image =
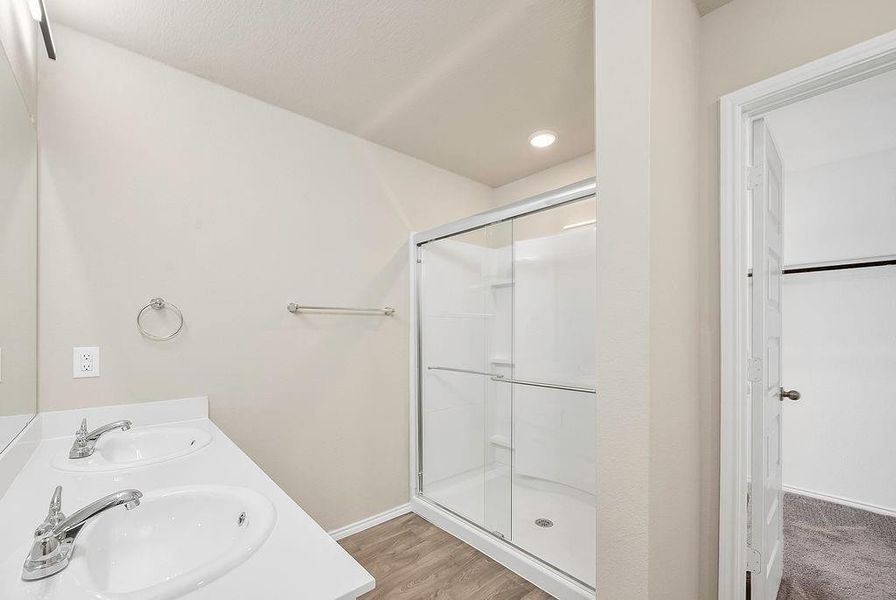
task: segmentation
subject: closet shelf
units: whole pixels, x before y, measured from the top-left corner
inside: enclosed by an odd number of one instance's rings
[[[783,274],[794,274],[855,269],[891,266],[896,266],[896,256],[887,256],[873,257],[851,261],[847,260],[831,261],[801,264],[786,266],[782,269]],[[752,277],[752,269],[748,271],[748,277]]]

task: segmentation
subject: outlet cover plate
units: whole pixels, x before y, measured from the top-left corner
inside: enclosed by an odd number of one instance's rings
[[[79,378],[99,377],[100,372],[99,347],[73,347],[73,378]]]

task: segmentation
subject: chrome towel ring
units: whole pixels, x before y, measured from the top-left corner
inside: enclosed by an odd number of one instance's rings
[[[181,330],[184,324],[183,314],[177,306],[164,300],[160,296],[150,300],[138,313],[136,321],[139,332],[146,338],[156,341],[164,341],[169,340],[176,336]],[[145,330],[141,322],[141,319],[145,312],[149,308],[159,311],[167,308],[171,310],[177,315],[179,323],[174,331],[166,335],[158,336],[150,333]]]

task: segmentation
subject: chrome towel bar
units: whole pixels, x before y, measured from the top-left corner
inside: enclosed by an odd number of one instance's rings
[[[387,306],[382,308],[357,308],[343,307],[321,306],[314,306],[300,305],[296,303],[291,303],[287,305],[287,310],[292,313],[324,312],[325,313],[337,313],[358,314],[375,315],[394,316],[395,309]]]

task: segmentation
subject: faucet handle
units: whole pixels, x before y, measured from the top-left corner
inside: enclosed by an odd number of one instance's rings
[[[61,513],[62,503],[62,491],[63,489],[61,485],[57,485],[51,498],[49,506],[49,510],[48,514],[57,515]]]
[[[86,437],[88,432],[87,425],[87,421],[86,417],[81,420],[80,428],[76,431],[76,435],[77,439],[82,440]]]
[[[51,498],[46,518],[38,527],[35,531],[35,537],[39,537],[46,534],[57,526],[61,522],[66,518],[62,510],[62,486],[57,485]]]

